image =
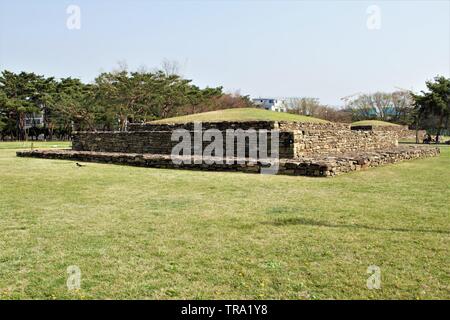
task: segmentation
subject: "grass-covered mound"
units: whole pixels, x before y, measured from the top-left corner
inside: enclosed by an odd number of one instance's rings
[[[384,121],[376,120],[363,120],[361,121],[357,121],[352,123],[352,126],[400,126],[397,124]]]
[[[317,123],[325,123],[329,121],[311,117],[281,112],[277,112],[254,108],[232,108],[234,109],[229,109],[207,112],[158,120],[151,123],[176,123],[199,122],[245,121],[291,121]]]

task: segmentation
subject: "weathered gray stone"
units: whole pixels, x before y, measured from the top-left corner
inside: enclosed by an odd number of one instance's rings
[[[294,160],[281,160],[278,174],[291,175],[301,175],[327,177],[337,175],[343,173],[400,161],[405,160],[435,156],[439,155],[439,148],[435,147],[421,146],[404,146],[386,151],[378,151],[364,152],[357,156],[365,158],[364,166],[357,164],[354,154],[343,154],[338,157],[332,157],[317,155],[310,158],[301,158]],[[191,159],[191,164],[186,164],[176,165],[168,155],[99,152],[66,150],[47,149],[43,150],[17,151],[17,156],[22,157],[30,157],[52,159],[61,159],[88,162],[115,163],[136,166],[159,168],[176,168],[196,170],[229,171],[239,171],[251,173],[259,173],[262,167],[267,167],[267,165],[258,161],[253,160],[244,164],[236,164],[236,160],[231,164],[227,164],[225,161],[208,165],[204,163],[196,164],[193,156]]]
[[[280,163],[278,174],[316,176],[333,176],[338,174],[404,160],[439,155],[439,149],[434,147],[414,146],[398,147],[397,139],[402,127],[383,129],[379,127],[363,128],[350,128],[349,124],[333,123],[314,123],[258,121],[234,122],[202,123],[202,130],[217,129],[221,131],[225,142],[225,133],[227,129],[279,130],[279,153]],[[179,141],[170,141],[174,129],[185,129],[190,133],[191,141],[198,132],[192,122],[185,124],[130,124],[128,132],[78,132],[73,135],[73,150],[38,150],[17,152],[18,156],[125,164],[144,167],[165,168],[174,168],[200,170],[258,172],[270,166],[261,159],[251,159],[249,141],[245,142],[245,157],[238,160],[236,152],[232,158],[200,158],[195,155],[192,147],[189,154],[179,156],[180,160],[190,159],[191,163],[175,164],[170,156],[172,149]],[[271,136],[268,135],[267,148],[270,155]],[[211,142],[205,141],[202,146],[203,150]],[[212,164],[206,164],[205,160],[217,160]],[[260,145],[255,149],[260,157]],[[236,150],[237,141],[232,142]],[[224,160],[232,160],[231,165]]]

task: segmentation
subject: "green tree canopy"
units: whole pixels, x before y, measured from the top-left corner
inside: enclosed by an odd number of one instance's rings
[[[4,70],[0,76],[0,90],[2,94],[0,101],[0,108],[5,115],[16,123],[16,128],[17,136],[22,140],[26,138],[26,133],[25,129],[26,121],[26,115],[29,114],[40,112],[40,104],[45,98],[43,92],[41,91],[42,87],[46,81],[44,77],[31,73],[22,72],[18,74]]]
[[[438,120],[436,126],[437,131],[435,140],[438,144],[442,129],[448,128],[448,124],[450,115],[450,78],[446,78],[442,76],[437,76],[431,81],[427,81],[426,84],[428,90],[427,92],[423,91],[419,94],[413,94],[413,98],[414,100],[416,117],[420,120],[434,115]]]
[[[249,99],[238,94],[224,94],[221,87],[201,89],[190,81],[174,73],[160,70],[131,72],[123,68],[121,70],[101,73],[91,84],[86,84],[75,78],[65,78],[59,79],[23,72],[17,74],[6,70],[1,73],[0,80],[0,133],[9,135],[13,138],[26,139],[29,131],[36,137],[40,134],[51,137],[55,131],[68,136],[72,130],[111,130],[115,129],[126,130],[127,121],[138,122],[213,110],[236,107],[251,107]],[[35,119],[34,114],[43,118],[43,124],[38,128],[26,123],[26,119]]]

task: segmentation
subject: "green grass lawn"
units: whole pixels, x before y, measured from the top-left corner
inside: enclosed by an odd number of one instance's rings
[[[256,120],[267,121],[292,121],[320,123],[326,123],[328,121],[312,117],[298,115],[282,112],[277,112],[253,108],[236,108],[232,109],[229,109],[207,112],[165,119],[154,121],[151,123],[175,123],[198,122],[209,122],[232,121],[252,121]]]
[[[357,121],[352,123],[352,126],[391,126],[400,126],[397,124],[384,121],[376,120],[363,120],[361,121]]]
[[[450,148],[443,146],[440,157],[406,162],[352,173],[332,178],[317,178],[231,173],[166,170],[90,163],[79,169],[74,162],[15,157],[15,150],[0,144],[0,266],[0,299],[37,298],[88,299],[92,298],[209,299],[339,299],[344,298],[407,299],[450,298],[449,244],[450,240]],[[81,290],[69,292],[66,287],[67,269],[71,265],[79,266],[82,272]],[[371,264],[381,267],[381,290],[370,290],[366,288],[367,269]]]
[[[70,141],[45,141],[47,142],[41,141],[15,141],[13,142],[0,142],[0,150],[9,149],[25,149],[27,150],[32,148],[36,149],[41,148],[39,149],[48,148],[68,148],[72,145]]]
[[[416,139],[414,138],[401,138],[403,139],[399,139],[399,142],[415,143]],[[450,136],[440,136],[440,139],[441,143],[445,143],[445,142],[450,140]],[[436,145],[432,143],[429,145],[433,146]],[[435,137],[435,135],[432,135],[433,140]],[[424,139],[420,139],[420,143],[422,143],[422,140]]]

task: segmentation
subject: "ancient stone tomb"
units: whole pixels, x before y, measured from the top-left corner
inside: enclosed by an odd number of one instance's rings
[[[405,133],[401,130],[393,130],[368,127],[350,128],[349,124],[333,123],[314,123],[262,121],[250,122],[218,122],[174,124],[131,124],[126,132],[78,132],[74,134],[72,150],[40,150],[17,152],[19,156],[113,163],[149,167],[230,171],[261,172],[263,168],[274,164],[263,160],[276,154],[276,173],[281,174],[319,176],[329,176],[402,160],[439,155],[439,148],[416,146],[398,146],[398,137]],[[180,139],[174,139],[174,134],[180,132],[191,142],[190,147],[184,150],[179,159],[174,158],[174,150],[180,143]],[[212,142],[219,139],[223,146],[223,152],[216,152],[205,154]],[[230,138],[230,133],[245,133],[240,135]],[[211,139],[211,132],[215,132],[215,138]]]

